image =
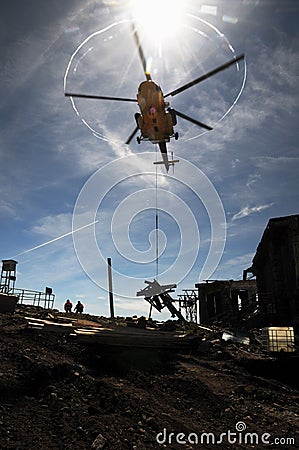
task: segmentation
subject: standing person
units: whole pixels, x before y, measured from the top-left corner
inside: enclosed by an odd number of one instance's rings
[[[76,313],[83,313],[84,307],[84,305],[79,301],[78,300],[77,304],[74,309]]]
[[[64,309],[66,313],[70,313],[72,309],[72,305],[73,306],[71,301],[68,298],[64,305]]]

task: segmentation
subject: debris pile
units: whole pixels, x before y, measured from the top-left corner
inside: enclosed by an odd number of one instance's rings
[[[146,450],[163,448],[180,449],[191,449],[197,447],[188,441],[184,446],[173,439],[169,445],[171,433],[202,438],[202,434],[212,433],[217,439],[221,433],[234,432],[238,423],[243,421],[247,432],[255,432],[259,437],[268,432],[272,438],[296,438],[299,411],[298,406],[298,379],[294,376],[296,352],[276,358],[250,337],[250,344],[222,340],[223,330],[217,327],[199,327],[190,331],[199,338],[199,345],[196,352],[172,352],[168,359],[168,352],[155,349],[111,348],[106,352],[95,343],[89,345],[83,344],[73,337],[75,321],[88,321],[101,328],[112,327],[108,319],[83,314],[80,318],[71,314],[67,319],[58,312],[23,306],[17,308],[15,314],[0,314],[0,327],[1,331],[0,350],[1,365],[0,374],[0,449],[24,450],[30,448],[37,450],[53,449],[78,450],[88,449],[121,450],[131,449]],[[131,330],[135,327],[126,327],[126,319],[116,318],[116,326]],[[224,439],[220,448],[231,449],[231,443]],[[177,330],[180,325],[175,320],[172,326]],[[244,448],[243,444],[235,443],[234,448]],[[199,448],[210,448],[206,441]],[[137,332],[151,331],[136,328]]]

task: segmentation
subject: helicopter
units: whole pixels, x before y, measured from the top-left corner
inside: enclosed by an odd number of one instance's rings
[[[146,61],[136,28],[133,24],[132,31],[146,79],[139,84],[137,98],[129,98],[94,95],[65,92],[65,97],[72,97],[103,100],[127,102],[137,102],[139,107],[140,112],[135,113],[136,126],[124,144],[129,144],[140,129],[140,135],[136,137],[138,145],[143,141],[149,141],[154,144],[158,144],[163,160],[153,164],[164,164],[167,172],[178,160],[168,160],[167,145],[171,138],[178,140],[179,134],[173,129],[177,124],[177,117],[179,117],[209,131],[214,128],[177,110],[170,107],[170,104],[165,98],[174,96],[190,88],[195,85],[220,72],[244,59],[244,54],[235,57],[224,64],[164,95],[160,86],[152,79],[151,75],[146,66]]]

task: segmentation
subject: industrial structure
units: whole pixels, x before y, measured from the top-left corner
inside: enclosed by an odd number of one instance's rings
[[[198,323],[198,299],[197,290],[193,289],[183,289],[183,294],[179,294],[178,296],[179,310],[185,312],[185,316],[187,321],[189,322]]]
[[[7,260],[2,260],[2,266],[0,282],[0,311],[4,312],[4,310],[12,313],[17,303],[22,304],[28,304],[36,306],[43,306],[41,307],[52,309],[54,305],[55,296],[52,291],[52,288],[46,287],[44,292],[32,290],[19,289],[15,287],[16,279],[16,267],[18,262],[12,259]]]
[[[195,284],[198,293],[199,313],[201,322],[208,323],[216,320],[223,319],[228,316],[237,317],[243,316],[257,307],[257,297],[256,280],[235,280],[212,280],[204,282]]]
[[[299,326],[299,215],[294,215],[270,219],[263,234],[252,262],[252,266],[244,271],[244,280],[249,273],[256,277],[259,309],[260,313],[268,324],[274,325]]]
[[[195,289],[184,289],[183,294],[179,294],[177,298],[172,298],[170,293],[174,292],[175,284],[161,286],[155,279],[153,282],[145,281],[148,286],[137,293],[137,296],[144,296],[144,299],[150,303],[150,305],[160,312],[166,307],[172,316],[180,320],[196,323],[208,323],[230,317],[234,319],[243,316],[257,307],[256,284],[255,280],[238,281],[228,280],[199,283],[195,285]],[[178,308],[174,305],[178,304]]]
[[[0,292],[5,294],[14,293],[16,278],[16,267],[18,263],[17,261],[11,259],[9,260],[2,260],[2,266],[0,284]]]
[[[265,229],[252,262],[252,266],[244,270],[242,280],[209,280],[195,284],[195,289],[184,289],[177,299],[172,298],[168,293],[174,291],[168,290],[166,304],[170,305],[179,304],[179,314],[174,310],[172,315],[181,319],[180,315],[189,322],[199,323],[210,323],[220,321],[238,326],[246,323],[247,327],[289,326],[298,327],[299,323],[299,215],[293,215],[270,219]],[[157,297],[153,295],[150,299],[146,298],[159,312],[166,305],[164,301],[156,303]]]
[[[243,280],[208,280],[194,285],[196,289],[184,290],[184,293],[178,296],[179,307],[188,321],[206,323],[221,321],[237,325],[246,322],[248,327],[261,326],[299,326],[299,215],[293,215],[270,219],[265,229],[252,262],[252,266],[243,271]]]
[[[176,317],[180,320],[184,321],[185,319],[181,313],[181,311],[176,308],[174,304],[176,301],[171,297],[170,293],[174,292],[174,288],[176,288],[176,284],[160,285],[154,278],[153,282],[145,280],[147,286],[143,289],[137,292],[136,296],[144,296],[144,300],[146,301],[153,307],[160,312],[166,307],[169,311],[172,317]]]

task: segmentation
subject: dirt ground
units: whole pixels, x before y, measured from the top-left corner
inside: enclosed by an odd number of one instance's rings
[[[72,450],[103,449],[119,450],[134,449],[143,450],[160,449],[263,448],[282,449],[299,448],[298,427],[299,412],[298,403],[298,360],[296,356],[275,358],[255,347],[241,344],[222,344],[216,338],[208,352],[173,355],[148,350],[130,351],[124,349],[105,353],[97,347],[80,344],[68,335],[29,329],[24,316],[47,317],[48,311],[22,306],[13,314],[0,314],[0,448],[19,450]],[[88,316],[92,320],[100,322],[100,318]]]

